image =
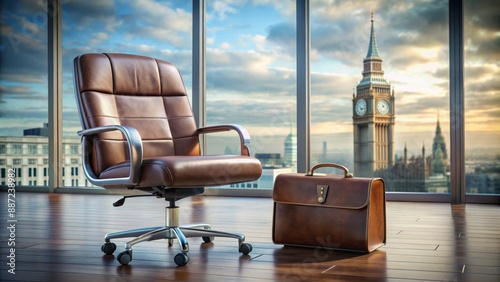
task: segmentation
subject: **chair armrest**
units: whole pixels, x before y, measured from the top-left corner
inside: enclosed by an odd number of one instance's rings
[[[107,126],[98,127],[79,131],[76,133],[82,137],[82,157],[84,173],[91,183],[96,186],[115,185],[128,185],[132,186],[137,184],[140,179],[143,156],[142,138],[136,129],[128,126],[114,125],[109,125]],[[94,173],[90,163],[90,157],[91,152],[89,148],[89,142],[87,138],[97,134],[117,130],[121,131],[125,137],[128,145],[130,160],[130,171],[128,177],[119,178],[99,179]]]
[[[230,131],[232,130],[237,132],[240,138],[241,151],[241,155],[251,156],[250,155],[250,153],[248,145],[250,144],[250,136],[247,130],[243,127],[239,125],[235,124],[226,124],[222,125],[219,125],[203,127],[198,129],[198,133],[200,134],[211,133],[219,132]]]

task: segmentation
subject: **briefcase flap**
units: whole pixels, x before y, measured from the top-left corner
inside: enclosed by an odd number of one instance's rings
[[[308,175],[296,173],[279,174],[275,181],[273,193],[273,200],[278,203],[300,205],[318,206],[348,209],[360,209],[366,207],[369,203],[372,181],[382,181],[377,179],[363,178],[345,178],[344,176],[331,174],[321,175]]]

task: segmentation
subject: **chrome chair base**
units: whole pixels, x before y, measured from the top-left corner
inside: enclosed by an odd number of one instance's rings
[[[225,237],[238,239],[239,252],[247,255],[252,251],[252,247],[249,243],[244,243],[245,237],[243,234],[212,230],[209,224],[193,224],[180,226],[178,223],[179,219],[178,207],[166,207],[165,218],[165,226],[148,227],[115,232],[106,234],[104,238],[106,243],[100,249],[108,255],[112,254],[116,249],[116,245],[109,240],[115,239],[135,237],[125,244],[125,250],[118,255],[117,260],[123,265],[127,265],[132,259],[132,246],[142,242],[163,239],[167,239],[169,246],[172,246],[174,239],[178,240],[181,252],[176,255],[174,259],[175,263],[180,266],[187,264],[189,260],[187,254],[189,251],[189,246],[187,238],[192,237],[201,237],[205,243],[209,243],[216,237]]]

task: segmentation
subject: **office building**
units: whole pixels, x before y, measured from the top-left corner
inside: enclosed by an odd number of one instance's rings
[[[6,185],[8,178],[8,169],[13,169],[17,172],[15,178],[17,186],[27,186],[31,187],[48,186],[49,170],[49,160],[48,156],[49,152],[47,132],[48,128],[48,124],[44,124],[43,128],[28,129],[23,131],[25,136],[20,137],[10,136],[0,136],[0,164],[1,168],[0,181],[1,185]],[[70,187],[93,187],[86,178],[82,170],[81,153],[81,144],[79,138],[63,138],[63,145],[62,149],[63,155],[63,168],[62,166],[63,185]]]

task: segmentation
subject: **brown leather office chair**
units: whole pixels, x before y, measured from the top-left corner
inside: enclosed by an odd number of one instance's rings
[[[247,255],[252,249],[252,245],[244,243],[245,235],[211,230],[209,224],[179,225],[179,211],[175,204],[176,200],[203,193],[205,187],[252,181],[260,177],[263,168],[258,160],[250,156],[248,146],[250,139],[248,132],[243,127],[236,125],[225,125],[197,128],[180,73],[172,64],[153,58],[127,54],[85,54],[74,58],[74,67],[76,98],[83,129],[77,133],[82,137],[83,168],[87,178],[92,184],[106,188],[117,188],[141,190],[168,201],[165,213],[165,226],[143,228],[106,234],[102,250],[105,254],[110,255],[116,250],[116,245],[109,240],[119,238],[136,237],[125,244],[125,250],[118,255],[117,260],[125,266],[132,260],[132,246],[140,242],[166,238],[171,247],[175,238],[179,241],[181,251],[173,259],[178,266],[184,265],[189,261],[187,237],[201,237],[206,242],[210,242],[216,237],[229,237],[238,239],[239,252]],[[199,135],[221,131],[235,131],[239,136],[241,144],[241,155],[201,155]],[[113,204],[120,207],[128,195]]]

